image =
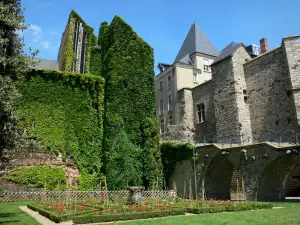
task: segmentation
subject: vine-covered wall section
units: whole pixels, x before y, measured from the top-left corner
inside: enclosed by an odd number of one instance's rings
[[[130,26],[116,15],[110,25],[103,23],[100,29],[100,35],[97,42],[101,45],[102,63],[102,76],[106,79],[105,86],[104,141],[103,147],[104,155],[103,161],[105,164],[104,170],[106,174],[118,160],[123,160],[123,164],[128,166],[116,168],[116,171],[108,176],[108,183],[111,188],[123,188],[127,185],[139,185],[143,184],[147,188],[160,187],[162,179],[160,154],[159,149],[159,140],[158,127],[155,114],[154,62],[153,49],[136,34]],[[126,183],[120,184],[116,182],[119,174],[125,171],[128,171],[127,176],[122,178],[126,180]],[[132,157],[121,157],[129,154]],[[140,166],[136,169],[132,166]],[[137,173],[142,170],[142,174]],[[125,152],[125,146],[128,147]]]
[[[162,156],[163,169],[164,177],[167,183],[175,168],[178,161],[189,159],[193,160],[193,156],[195,147],[193,144],[189,143],[178,143],[170,141],[165,141],[167,142],[161,142],[160,144],[161,158]]]
[[[19,127],[24,136],[28,138],[34,138],[41,141],[44,147],[51,152],[58,153],[62,153],[63,157],[70,156],[74,161],[80,170],[84,168],[90,173],[94,172],[99,173],[102,165],[101,160],[102,128],[103,105],[104,89],[104,80],[97,76],[69,73],[65,73],[54,71],[33,71],[26,75],[25,85],[20,89],[22,95],[19,108],[16,113],[19,117]]]
[[[91,60],[92,48],[96,45],[97,39],[93,32],[94,29],[88,25],[86,23],[73,9],[70,14],[68,22],[65,31],[64,31],[58,57],[59,67],[61,71],[72,72],[86,73],[90,73]]]

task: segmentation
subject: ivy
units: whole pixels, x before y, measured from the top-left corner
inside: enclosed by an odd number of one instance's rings
[[[79,15],[78,13],[73,10],[72,10],[70,14],[67,26],[65,31],[66,33],[66,38],[62,51],[62,57],[61,68],[59,68],[63,71],[69,72],[73,71],[72,67],[74,62],[76,58],[76,51],[75,53],[73,44],[75,40],[74,41],[75,24],[76,22],[80,22],[84,28],[84,33],[85,31],[87,39],[86,46],[85,68],[85,73],[90,73],[90,65],[92,48],[95,46],[96,42],[97,42],[96,37],[93,33],[94,29],[87,24]]]
[[[104,156],[103,161],[105,165],[104,172],[107,173],[111,170],[111,152],[120,132],[125,132],[129,143],[123,143],[125,146],[132,145],[132,149],[141,149],[141,151],[135,151],[131,152],[131,149],[127,149],[128,154],[134,155],[133,158],[143,160],[142,169],[143,184],[148,188],[155,186],[161,186],[161,165],[159,149],[159,137],[156,119],[155,101],[154,74],[153,63],[154,65],[153,49],[136,34],[131,27],[127,24],[119,17],[115,16],[110,26],[104,23],[100,29],[100,35],[97,42],[101,45],[102,63],[102,75],[105,79],[105,92],[104,133],[103,146]],[[108,180],[109,185],[115,184],[116,180]],[[122,155],[123,151],[115,153]],[[135,174],[139,178],[139,172]],[[120,145],[119,149],[124,149]],[[128,168],[132,171],[132,168]],[[118,188],[119,186],[113,186]]]
[[[174,170],[177,162],[183,160],[189,159],[193,157],[193,154],[195,147],[193,144],[189,143],[178,143],[170,141],[166,141],[168,142],[161,142],[160,145],[161,156],[163,165],[163,170],[166,181],[168,181]]]
[[[65,170],[62,168],[53,168],[49,166],[34,166],[30,167],[21,167],[14,169],[10,171],[9,176],[5,177],[5,179],[12,181],[18,184],[23,185],[29,188],[44,188],[47,190],[65,190],[66,188],[66,181]]]
[[[30,138],[36,138],[42,142],[43,146],[51,152],[58,153],[62,153],[63,157],[70,156],[75,162],[80,170],[86,168],[89,173],[99,173],[102,165],[101,160],[102,128],[103,104],[103,91],[104,80],[96,76],[59,72],[58,71],[33,71],[27,74],[24,86],[20,90],[22,95],[21,104],[16,112],[19,118],[19,130]]]

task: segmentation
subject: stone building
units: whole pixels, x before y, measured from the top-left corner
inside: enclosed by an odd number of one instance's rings
[[[191,27],[179,52],[172,65],[168,64],[159,63],[160,74],[155,77],[157,116],[159,120],[160,130],[162,137],[171,134],[182,137],[182,138],[192,136],[194,132],[193,109],[193,105],[189,104],[193,102],[192,97],[192,89],[212,79],[212,75],[210,65],[216,59],[219,54],[219,52],[195,22]]]
[[[191,67],[191,73],[199,72],[199,83],[194,83],[192,76],[177,70],[175,74],[169,72],[181,65],[177,57],[173,65],[158,64],[162,72],[156,77],[157,107],[157,116],[161,125],[161,139],[187,140],[192,141],[196,144],[195,156],[191,159],[179,161],[169,181],[169,187],[175,182],[180,196],[187,194],[185,190],[190,190],[186,185],[191,183],[194,197],[203,198],[261,200],[284,200],[286,196],[300,196],[300,146],[298,141],[299,137],[300,113],[300,36],[284,37],[280,46],[268,52],[267,39],[260,40],[260,48],[255,45],[246,46],[242,43],[232,42],[219,53],[210,58],[212,62],[209,66],[211,74],[201,80],[201,74],[204,68],[199,67],[194,61],[185,63],[182,67]],[[171,93],[173,98],[173,107],[161,109],[160,101],[165,102]],[[168,120],[170,113],[172,117],[172,124],[178,129],[166,128],[164,122]],[[166,90],[160,88],[168,84],[169,75],[172,79],[170,85],[176,89]],[[187,46],[186,41],[190,40],[188,35],[183,46]],[[211,47],[210,42],[202,41],[207,44]]]

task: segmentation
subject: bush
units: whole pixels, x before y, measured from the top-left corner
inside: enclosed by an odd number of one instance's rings
[[[212,207],[194,208],[186,208],[186,212],[196,214],[215,213],[225,212],[229,212],[242,211],[260,209],[269,209],[273,207],[274,206],[270,203],[251,202],[245,202],[247,203],[243,203],[236,205],[238,206],[224,206]]]
[[[161,211],[144,212],[138,213],[129,213],[117,214],[97,215],[89,215],[74,217],[73,221],[75,224],[96,223],[100,222],[119,221],[129,220],[142,219],[153,218],[158,217],[162,217],[180,215],[184,215],[186,210],[182,209],[173,209],[175,210]]]
[[[35,188],[44,188],[47,190],[65,190],[66,188],[66,181],[65,170],[62,168],[53,168],[49,166],[33,166],[31,167],[23,167],[17,168],[11,171],[9,176],[4,179],[6,179],[14,182],[18,184],[25,185],[26,187]]]

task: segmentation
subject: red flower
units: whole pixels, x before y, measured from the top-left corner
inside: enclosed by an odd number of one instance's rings
[[[82,211],[83,210],[85,209],[85,206],[78,206],[78,210]]]

